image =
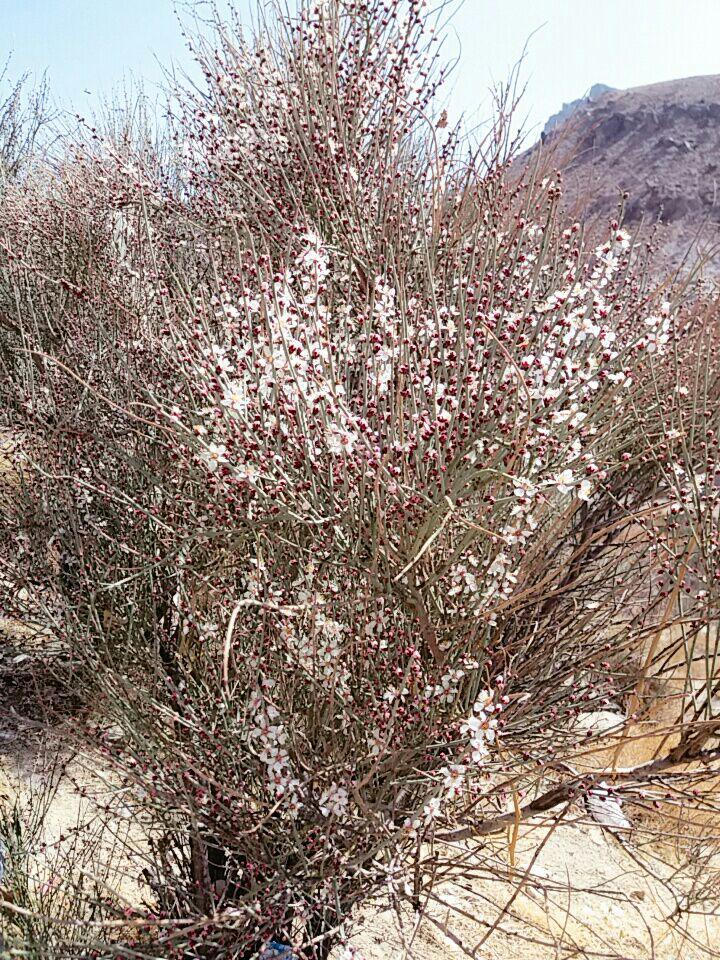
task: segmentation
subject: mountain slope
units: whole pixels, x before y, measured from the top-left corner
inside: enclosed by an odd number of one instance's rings
[[[565,206],[571,214],[591,220],[606,220],[616,213],[621,195],[626,191],[625,220],[630,228],[658,224],[657,237],[662,259],[677,266],[692,245],[695,252],[708,252],[720,239],[720,76],[702,76],[656,84],[623,91],[608,91],[578,104],[568,119],[552,128],[530,155],[542,150],[543,160],[563,171]],[[720,257],[716,256],[703,270],[709,276],[720,276]]]

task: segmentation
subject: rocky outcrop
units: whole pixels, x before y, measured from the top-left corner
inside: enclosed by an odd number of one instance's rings
[[[711,257],[703,270],[707,276],[720,277],[720,258],[712,250],[720,241],[720,76],[702,76],[667,82],[621,91],[607,90],[577,103],[565,118],[547,128],[541,142],[526,155],[529,159],[542,150],[543,160],[560,169],[564,176],[564,202],[570,214],[592,221],[611,219],[623,201],[626,224],[636,232],[639,226],[655,227],[661,256],[669,265],[679,265],[687,255],[703,253]]]
[[[604,93],[612,92],[616,89],[601,83],[597,83],[593,85],[585,96],[563,104],[562,108],[548,119],[543,130],[543,135],[547,136],[552,130],[560,124],[569,119],[572,114],[581,106],[595,100]]]

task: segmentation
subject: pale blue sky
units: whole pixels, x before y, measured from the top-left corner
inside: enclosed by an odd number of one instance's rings
[[[471,117],[484,118],[489,113],[488,85],[505,77],[534,30],[523,72],[528,88],[523,107],[532,124],[541,124],[567,100],[577,97],[596,81],[621,88],[691,75],[720,72],[720,0],[466,0],[455,19],[446,47],[447,56],[460,55],[449,102],[453,112],[463,110]],[[162,76],[155,59],[187,65],[188,61],[171,0],[0,0],[0,64],[11,54],[9,73],[14,77],[27,70],[38,75],[47,70],[54,93],[62,103],[87,114],[95,102],[131,75],[158,83]],[[258,0],[234,0],[245,15]]]

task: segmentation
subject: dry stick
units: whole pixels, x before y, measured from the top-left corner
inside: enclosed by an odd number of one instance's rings
[[[623,517],[597,531],[579,546],[567,560],[568,566],[578,561],[594,543],[618,529],[636,520],[662,512],[666,507],[649,507]],[[512,607],[522,600],[534,597],[553,581],[556,574],[553,570],[535,584],[520,591],[488,611],[497,615],[506,609]],[[559,595],[571,588],[578,581],[574,581],[561,588],[557,589],[546,594],[547,597]]]
[[[701,760],[706,762],[720,758],[720,747],[705,751],[692,749],[692,743],[681,747],[676,747],[664,758],[631,768],[616,771],[615,778],[619,782],[643,779],[665,771],[679,763],[694,760]],[[584,786],[590,786],[598,784],[603,776],[602,772],[577,777],[546,792],[526,806],[520,809],[520,820],[524,821],[554,808],[571,799],[577,790]],[[436,840],[444,842],[462,840],[501,833],[516,822],[517,814],[512,812],[491,820],[485,820],[473,826],[437,835]],[[701,740],[707,739],[707,733]]]
[[[691,552],[693,548],[697,543],[696,536],[693,534],[688,543],[680,570],[671,594],[667,602],[660,624],[651,641],[638,682],[628,701],[627,715],[631,717],[636,712],[640,699],[644,693],[649,671],[661,636],[670,618],[671,611],[677,600],[688,565]],[[612,762],[611,771],[614,775],[620,754],[623,748],[628,732],[627,724],[622,732],[620,741],[615,751]]]
[[[504,917],[509,914],[514,904],[526,885],[532,874],[532,870],[545,847],[569,809],[569,802],[541,841],[534,853],[528,866],[523,872],[519,879],[518,885],[478,944],[477,948],[482,947],[499,927]]]
[[[455,507],[450,498],[446,496],[445,498],[450,508],[440,524],[433,534],[429,537],[418,552],[393,579],[393,583],[397,583],[422,557],[427,551],[432,544],[440,535],[443,531],[454,511]]]
[[[515,868],[515,855],[516,847],[519,835],[519,830],[521,819],[521,809],[517,789],[513,787],[512,796],[514,809],[515,819],[510,835],[508,851],[508,858],[511,867]]]
[[[222,678],[226,693],[230,697],[229,682],[229,666],[232,638],[236,622],[241,610],[248,607],[257,607],[279,613],[283,615],[290,616],[307,609],[310,604],[291,605],[283,606],[248,598],[246,598],[237,602],[232,612],[226,633],[223,655],[223,665]]]
[[[671,595],[668,599],[662,620],[654,636],[644,662],[641,675],[634,691],[629,700],[628,707],[628,714],[632,715],[636,710],[640,699],[643,695],[649,669],[661,636],[670,618],[670,613],[677,600],[688,565],[691,551],[697,543],[696,537],[694,534],[688,543],[679,573]]]
[[[412,599],[421,634],[426,643],[435,662],[439,666],[443,666],[446,659],[446,655],[437,642],[437,637],[421,594],[415,583],[413,573],[413,583],[410,584],[410,592]]]
[[[184,925],[188,926],[194,921],[190,918],[158,919],[132,919],[128,918],[116,920],[66,919],[48,916],[42,918],[47,922],[57,926],[77,927],[82,926],[90,926],[103,929],[148,928],[173,928]],[[0,899],[0,908],[24,917],[37,918],[37,912],[17,905],[9,901]]]

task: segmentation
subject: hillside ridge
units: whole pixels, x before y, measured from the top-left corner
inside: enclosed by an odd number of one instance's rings
[[[629,227],[656,227],[661,260],[676,266],[689,254],[703,253],[711,257],[703,269],[707,276],[720,277],[720,258],[711,254],[720,237],[720,74],[667,81],[625,90],[609,90],[578,104],[569,117],[552,128],[526,156],[534,156],[539,149],[545,153],[545,159],[563,173],[565,208],[576,217],[592,221],[614,217],[624,194],[624,219]]]

